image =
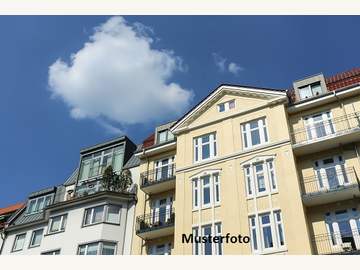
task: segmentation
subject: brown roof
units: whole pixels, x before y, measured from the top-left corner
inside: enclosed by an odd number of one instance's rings
[[[6,214],[14,212],[24,206],[24,203],[16,203],[18,204],[11,205],[9,206],[4,208],[0,208],[0,215]]]
[[[333,91],[342,88],[359,83],[360,83],[360,67],[356,68],[354,68],[350,70],[336,74],[332,76],[325,79],[326,80],[326,84],[329,91]]]
[[[141,147],[145,148],[149,147],[153,145],[154,145],[155,141],[155,133],[152,134],[147,138],[143,141],[143,146]]]

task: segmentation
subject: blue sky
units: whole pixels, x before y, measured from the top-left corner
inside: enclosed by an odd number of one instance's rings
[[[1,171],[0,208],[26,199],[28,193],[46,187],[61,184],[78,164],[80,149],[114,137],[120,132],[125,132],[135,143],[139,143],[153,131],[154,125],[175,119],[221,83],[232,83],[277,88],[288,88],[294,80],[320,72],[328,76],[358,66],[360,36],[356,34],[360,26],[360,17],[324,16],[311,17],[297,16],[130,16],[114,20],[107,16],[0,16],[0,89],[1,153],[0,157]],[[119,26],[123,27],[121,31],[116,31]]]

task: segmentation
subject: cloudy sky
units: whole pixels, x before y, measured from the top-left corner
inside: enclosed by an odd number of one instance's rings
[[[2,16],[0,20],[0,119],[1,123],[0,146],[0,164],[1,171],[0,208],[9,204],[25,200],[28,193],[46,187],[61,184],[77,165],[80,149],[123,134],[128,135],[135,143],[139,143],[152,132],[155,125],[176,119],[221,83],[232,83],[277,88],[288,88],[294,80],[320,72],[328,76],[358,66],[360,58],[358,46],[360,38],[357,34],[360,24],[360,17],[307,17],[301,16],[291,17],[269,16],[262,17],[242,16],[175,16],[128,16],[124,17],[82,16],[65,17],[33,16],[20,17]]]

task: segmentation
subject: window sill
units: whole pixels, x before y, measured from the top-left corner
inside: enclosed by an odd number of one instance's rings
[[[106,224],[111,225],[120,226],[120,223],[115,223],[104,221],[99,222],[90,224],[80,226],[83,228],[89,227],[101,224]]]
[[[222,204],[218,203],[213,205],[208,205],[201,207],[194,208],[193,207],[192,212],[195,212],[201,210],[205,210],[213,208],[213,207],[216,208],[220,207],[221,205]]]
[[[260,198],[265,197],[269,195],[274,195],[279,193],[278,191],[274,191],[272,192],[260,194],[256,196],[247,196],[246,199],[248,200]]]
[[[59,230],[61,231],[51,232],[50,232],[44,235],[44,237],[47,236],[49,236],[61,233],[65,232],[65,230]]]

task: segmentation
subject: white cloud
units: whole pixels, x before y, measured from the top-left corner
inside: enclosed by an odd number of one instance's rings
[[[124,18],[117,16],[110,19],[96,28],[93,34],[80,50],[71,55],[71,61],[67,63],[61,59],[56,60],[49,68],[49,88],[54,97],[60,98],[70,107],[70,115],[76,119],[90,118],[95,120],[108,131],[115,133],[121,132],[120,127],[126,125],[166,119],[170,117],[178,117],[189,105],[193,95],[192,91],[183,88],[175,82],[170,81],[176,71],[184,71],[181,58],[175,56],[171,50],[159,50],[152,47],[155,37],[152,29],[139,23],[129,24]]]
[[[233,75],[238,75],[239,72],[243,70],[243,68],[239,65],[237,63],[231,62],[230,64],[229,62],[228,69],[229,72],[235,74]]]
[[[212,55],[216,66],[217,66],[219,71],[222,72],[229,72],[235,75],[238,75],[240,71],[242,71],[245,69],[242,67],[238,64],[234,62],[229,62],[231,63],[227,64],[228,60],[224,57],[217,53],[213,53]]]

